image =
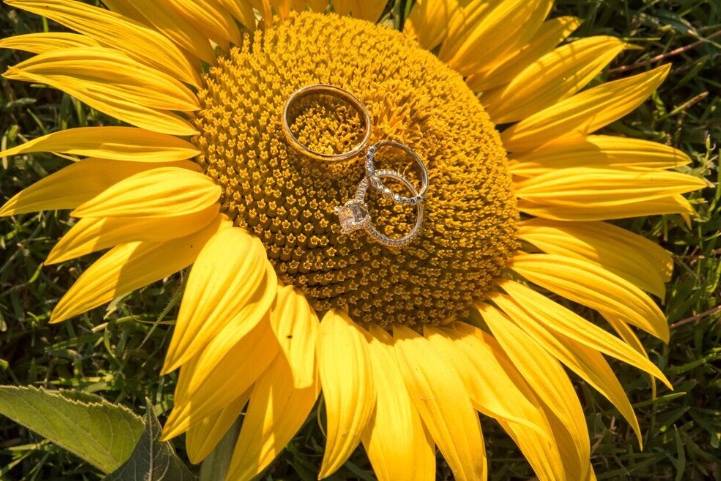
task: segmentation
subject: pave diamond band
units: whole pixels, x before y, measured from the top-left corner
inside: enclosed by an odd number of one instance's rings
[[[381,233],[372,223],[365,199],[371,180],[366,176],[359,184],[354,198],[346,202],[343,206],[337,207],[335,211],[339,218],[342,234],[348,234],[362,229],[372,238],[385,246],[398,248],[408,245],[420,234],[423,222],[424,211],[422,202],[416,203],[416,222],[412,229],[401,238],[392,238]],[[414,197],[419,196],[415,187],[404,175],[392,170],[376,170],[375,175],[379,178],[389,178],[397,180],[406,186]]]
[[[370,179],[371,185],[382,193],[382,195],[393,200],[397,203],[412,205],[416,205],[422,202],[429,186],[429,174],[424,162],[410,147],[400,142],[389,140],[383,140],[371,146],[367,151],[365,167],[367,179]],[[379,149],[386,146],[396,148],[405,152],[416,164],[419,168],[421,183],[421,187],[414,196],[403,196],[394,192],[384,184],[379,173],[381,171],[376,171],[375,162],[376,155]],[[415,188],[411,190],[415,191]]]

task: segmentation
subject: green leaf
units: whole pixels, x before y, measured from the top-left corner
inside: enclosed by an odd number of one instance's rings
[[[124,407],[107,402],[96,396],[62,391],[49,391],[32,387],[0,386],[0,414],[4,415],[81,458],[104,472],[111,472],[127,460],[143,430],[143,420]]]
[[[160,441],[161,427],[159,422],[153,411],[151,404],[147,401],[147,413],[145,419],[145,430],[128,461],[116,471],[105,477],[102,481],[195,481],[195,477],[175,453],[170,443]]]

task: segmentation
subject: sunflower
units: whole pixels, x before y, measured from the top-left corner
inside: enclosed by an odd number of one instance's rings
[[[593,133],[631,112],[653,93],[669,72],[668,65],[622,79],[589,85],[628,44],[608,35],[566,41],[580,21],[572,17],[547,18],[552,0],[417,0],[401,32],[382,24],[386,0],[213,0],[104,0],[106,9],[71,0],[5,0],[8,5],[47,17],[75,32],[36,33],[3,39],[0,46],[37,54],[6,71],[5,78],[50,85],[118,121],[118,125],[66,129],[3,151],[2,156],[46,152],[64,153],[76,161],[15,195],[0,210],[3,217],[48,209],[69,209],[77,221],[50,253],[46,265],[106,250],[77,280],[55,307],[50,322],[61,322],[190,267],[163,373],[179,372],[173,407],[164,429],[165,440],[184,434],[192,462],[203,462],[242,413],[243,419],[226,480],[248,480],[262,472],[300,429],[322,392],[327,440],[319,478],[333,474],[362,442],[379,480],[435,480],[436,447],[458,480],[485,480],[488,469],[479,414],[493,418],[516,443],[541,481],[595,479],[583,410],[566,368],[596,389],[614,405],[641,439],[640,428],[628,398],[605,357],[621,360],[670,385],[639,342],[636,328],[668,342],[670,329],[653,296],[661,300],[672,269],[672,255],[652,241],[606,221],[659,214],[694,214],[683,194],[705,187],[705,181],[673,170],[690,162],[686,154],[666,144]],[[431,178],[423,234],[406,248],[387,248],[358,234],[342,235],[333,209],[351,196],[363,172],[362,162],[349,162],[333,170],[310,164],[286,144],[279,115],[290,93],[309,83],[333,84],[351,92],[366,104],[373,120],[372,139],[400,139],[426,159]],[[320,148],[341,151],[357,120],[351,112],[318,103],[293,120],[293,129]],[[413,211],[379,198],[372,209],[382,231],[389,237],[408,230]],[[597,310],[606,325],[589,321],[576,312]]]

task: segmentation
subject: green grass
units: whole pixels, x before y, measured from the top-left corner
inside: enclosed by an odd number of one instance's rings
[[[672,393],[662,388],[653,400],[648,379],[627,367],[614,364],[635,406],[644,434],[644,450],[636,445],[632,431],[602,397],[583,384],[578,384],[590,427],[594,464],[601,480],[721,480],[721,259],[721,198],[718,143],[721,139],[721,4],[718,0],[634,1],[610,0],[560,0],[553,15],[579,15],[585,22],[575,35],[609,34],[619,36],[637,47],[622,54],[603,77],[609,80],[659,65],[659,58],[673,63],[673,73],[654,97],[641,108],[607,130],[671,144],[688,152],[694,161],[689,170],[714,182],[715,187],[690,196],[700,215],[689,229],[678,217],[656,217],[622,224],[662,242],[674,255],[676,270],[668,289],[665,307],[672,329],[671,343],[667,346],[643,336],[652,358],[664,370],[676,388]],[[90,260],[43,268],[43,257],[70,225],[67,214],[50,212],[0,220],[0,384],[33,385],[93,392],[141,411],[146,396],[164,413],[171,407],[173,378],[158,376],[183,284],[182,274],[154,285],[114,304],[111,311],[97,310],[56,327],[48,325],[49,311]],[[63,94],[48,88],[3,80],[0,84],[0,146],[11,145],[63,128],[96,124],[108,121]],[[0,422],[0,480],[98,480],[101,475],[68,454],[3,418]],[[314,480],[325,438],[315,414],[263,479]],[[48,154],[0,159],[0,202],[68,162]],[[531,479],[530,469],[497,426],[485,421],[492,480]],[[49,26],[37,17],[19,13],[4,5],[0,7],[0,37],[44,30]],[[359,449],[350,461],[333,479],[374,479],[365,455]],[[0,50],[0,67],[14,64],[25,56]],[[438,479],[452,479],[447,468],[439,467]]]

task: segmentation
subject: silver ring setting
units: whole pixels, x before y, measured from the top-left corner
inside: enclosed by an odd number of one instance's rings
[[[380,191],[383,196],[392,199],[394,202],[407,205],[417,205],[422,202],[429,187],[429,174],[426,165],[413,149],[403,143],[391,140],[383,140],[371,146],[367,151],[365,164],[366,176],[370,181],[372,186],[376,189]],[[386,146],[394,147],[401,150],[407,154],[416,164],[419,169],[421,181],[420,189],[413,196],[404,196],[394,192],[384,184],[379,173],[381,171],[376,171],[375,162],[376,155],[379,149]],[[417,191],[414,187],[411,191]],[[406,180],[403,183],[407,185]]]
[[[367,191],[371,184],[371,180],[366,176],[358,186],[355,197],[347,202],[343,206],[337,207],[335,211],[339,218],[342,234],[349,234],[358,230],[364,230],[372,238],[383,245],[389,247],[398,248],[406,246],[419,236],[423,222],[424,210],[422,202],[416,203],[416,222],[411,231],[400,238],[392,238],[383,234],[373,225],[365,199]],[[413,184],[404,175],[392,170],[376,170],[375,175],[379,178],[392,178],[402,183],[411,191],[413,199],[418,196],[418,192]]]

